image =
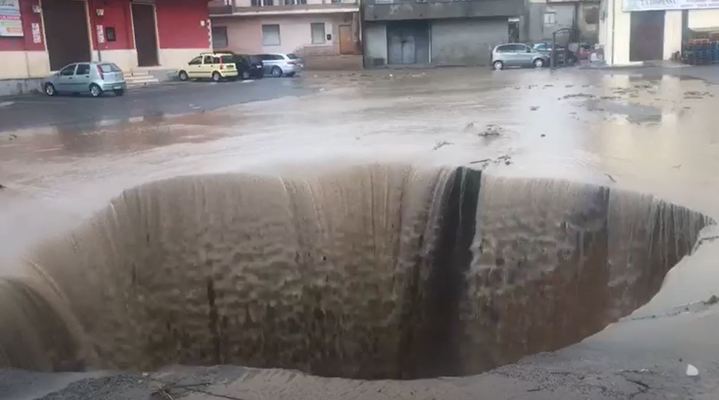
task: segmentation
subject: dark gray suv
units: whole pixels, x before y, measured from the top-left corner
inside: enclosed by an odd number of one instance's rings
[[[510,43],[508,44],[502,44],[495,47],[492,52],[492,65],[495,70],[500,70],[506,67],[530,67],[541,68],[549,64],[549,56],[533,49],[528,45],[520,43]]]

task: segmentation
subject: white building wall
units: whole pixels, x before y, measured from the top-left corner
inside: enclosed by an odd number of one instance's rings
[[[39,78],[49,75],[50,71],[48,53],[45,51],[4,51],[0,53],[2,57],[2,67],[0,67],[0,79],[16,79]]]
[[[623,11],[623,5],[622,0],[606,0],[602,5],[602,10],[600,14],[599,41],[604,48],[606,62],[611,65],[627,65],[638,64],[630,62],[629,54],[631,39],[630,35],[631,27],[631,13]],[[682,10],[665,11],[664,41],[663,58],[669,61],[676,52],[681,51],[682,39]],[[715,10],[688,10],[688,25],[689,29],[719,27],[719,9]]]
[[[630,46],[631,14],[623,11],[623,5],[622,0],[606,0],[600,18],[600,44],[604,45],[605,61],[611,65],[622,65],[639,64],[630,62],[629,52]]]
[[[343,22],[341,15],[331,14],[317,14],[313,15],[297,15],[270,17],[270,16],[262,18],[261,24],[278,24],[280,27],[280,45],[276,46],[262,46],[262,52],[267,53],[286,53],[301,52],[305,54],[337,54],[339,40],[338,36],[339,34],[337,26]],[[311,25],[314,23],[324,23],[325,27],[325,36],[330,33],[331,39],[325,38],[325,42],[320,44],[312,44]],[[347,24],[351,24],[351,19]]]
[[[352,25],[352,13],[318,13],[316,14],[295,14],[287,15],[248,17],[218,17],[213,19],[213,27],[223,26],[227,28],[228,45],[225,49],[241,53],[300,53],[304,55],[339,55],[339,25]],[[262,25],[279,25],[280,35],[280,45],[264,45],[262,35]],[[325,43],[312,43],[311,27],[312,23],[324,23],[325,29]],[[329,33],[330,39],[326,37]]]
[[[681,51],[682,41],[682,12],[680,9],[675,11],[665,11],[664,34],[664,45],[663,56],[664,60],[670,60],[674,54]]]
[[[713,28],[719,29],[719,9],[715,9],[711,10],[690,10],[688,14],[688,26],[690,29]]]
[[[134,49],[118,49],[114,50],[102,50],[99,55],[97,49],[91,52],[91,57],[93,61],[99,61],[100,56],[103,62],[110,62],[115,64],[125,72],[138,68],[137,51]]]
[[[209,48],[196,48],[194,49],[159,49],[158,52],[160,67],[157,69],[163,69],[167,68],[174,69],[178,69],[188,64],[188,62],[199,55],[200,53],[209,51]]]

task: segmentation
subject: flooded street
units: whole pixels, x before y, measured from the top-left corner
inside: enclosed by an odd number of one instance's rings
[[[243,101],[215,102],[197,110],[188,96],[173,112],[160,112],[147,100],[147,111],[115,119],[96,109],[81,121],[56,124],[0,126],[0,276],[7,285],[0,310],[0,322],[25,321],[25,313],[41,310],[28,321],[45,321],[57,337],[67,337],[62,350],[17,357],[7,345],[23,328],[0,337],[0,361],[16,358],[28,362],[27,368],[73,371],[87,369],[158,370],[150,374],[102,372],[42,374],[0,371],[0,398],[33,399],[66,388],[46,399],[77,399],[88,393],[108,399],[145,398],[163,384],[207,382],[202,391],[177,390],[183,399],[210,399],[209,393],[246,399],[478,399],[713,399],[719,397],[719,351],[714,333],[719,326],[716,297],[719,293],[719,230],[710,222],[719,220],[719,70],[711,67],[608,70],[490,70],[463,68],[310,73],[278,83],[269,79],[236,85],[237,90],[275,93]],[[28,280],[49,282],[47,298],[34,299],[32,289],[11,284]],[[52,297],[71,305],[71,317],[42,303]],[[298,308],[302,298],[325,295],[321,308]],[[238,366],[181,367],[174,364],[225,364],[286,368],[257,370]],[[97,354],[68,355],[85,338]],[[277,318],[271,326],[240,325],[232,316],[240,310],[245,324]],[[64,107],[79,106],[89,99],[66,98]],[[687,363],[699,368],[700,377],[686,377]],[[44,350],[49,336],[39,333],[34,343]],[[343,378],[425,378],[416,380],[359,380]],[[47,353],[70,364],[52,364],[43,358]],[[197,317],[192,323],[173,320],[180,314]],[[284,298],[256,288],[281,288]],[[283,341],[273,341],[266,332],[282,332]],[[248,265],[242,273],[229,272],[234,264]],[[418,266],[416,276],[402,271],[409,264]],[[78,323],[64,332],[63,317]],[[196,271],[207,264],[212,280]],[[12,309],[29,298],[32,308]],[[453,265],[449,272],[437,267],[438,261]],[[0,106],[3,119],[15,109]],[[309,338],[292,335],[298,331],[314,333]],[[104,397],[103,386],[112,387],[114,394]],[[132,292],[139,281],[147,292]],[[279,315],[303,314],[299,321]],[[302,266],[302,274],[286,265]]]

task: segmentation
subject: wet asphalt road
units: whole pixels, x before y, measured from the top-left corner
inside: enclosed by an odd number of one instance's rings
[[[122,99],[23,97],[21,102],[0,106],[0,183],[7,187],[0,192],[0,275],[16,273],[11,259],[44,237],[61,233],[85,219],[128,187],[181,175],[234,172],[270,173],[311,171],[352,163],[409,161],[416,164],[467,165],[482,169],[489,175],[564,179],[649,194],[692,208],[719,221],[719,145],[719,66],[605,71],[567,70],[563,71],[454,69],[358,72],[246,83],[168,85],[139,90]],[[524,360],[478,376],[410,381],[353,381],[304,377],[293,371],[267,370],[250,380],[234,367],[209,390],[250,399],[348,398],[365,399],[591,399],[596,400],[719,399],[719,349],[715,335],[719,324],[719,306],[707,302],[719,289],[719,240],[708,240],[690,257],[685,258],[670,272],[657,296],[630,316],[579,343],[556,352],[535,354]],[[146,397],[153,389],[144,378],[99,380],[84,374],[37,374],[0,370],[0,398],[34,399],[86,377],[51,399],[105,398],[115,400]],[[185,379],[190,383],[207,381],[205,370],[187,368]],[[20,126],[21,118],[32,128],[12,139],[7,132]],[[132,119],[172,112],[190,114],[180,118]],[[101,127],[78,135],[77,124],[83,120]],[[105,128],[98,121],[129,118],[130,123]],[[687,377],[685,371],[689,362],[700,370],[700,377]],[[238,103],[242,105],[204,113],[192,113]],[[234,393],[228,389],[228,380],[243,386]],[[70,129],[44,129],[59,123]],[[167,379],[160,371],[152,377]],[[217,398],[197,395],[195,399]]]
[[[72,126],[85,130],[116,122],[131,121],[137,118],[179,115],[206,111],[247,102],[268,100],[286,96],[296,96],[308,94],[310,90],[298,84],[296,78],[267,79],[215,83],[209,82],[176,82],[131,89],[121,98],[108,93],[101,98],[92,98],[88,96],[66,95],[51,97],[39,94],[0,98],[0,132],[5,132],[40,127]]]

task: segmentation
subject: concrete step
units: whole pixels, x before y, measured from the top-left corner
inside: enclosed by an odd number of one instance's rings
[[[128,87],[139,87],[151,85],[159,83],[159,80],[154,76],[146,72],[142,71],[132,71],[128,74],[125,74],[125,80]]]

